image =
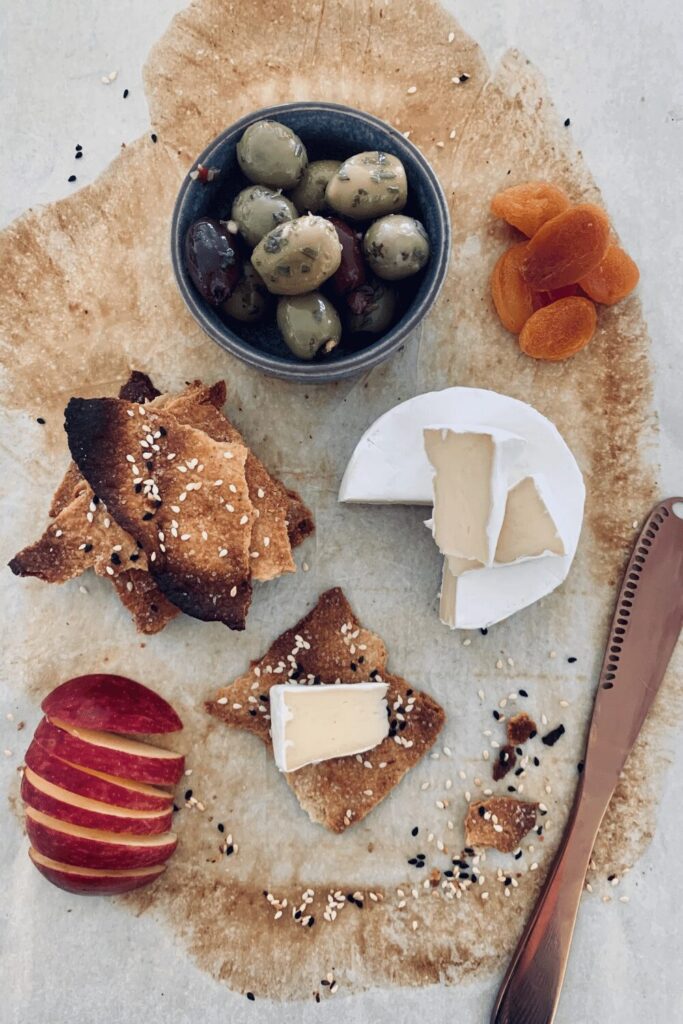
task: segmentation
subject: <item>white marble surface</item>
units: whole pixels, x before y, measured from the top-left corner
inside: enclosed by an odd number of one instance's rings
[[[661,380],[679,375],[683,351],[677,315],[683,254],[683,41],[679,0],[617,0],[561,2],[542,0],[463,0],[449,5],[493,62],[509,46],[519,47],[544,72],[561,115],[571,118],[571,130],[584,151],[623,239],[642,268],[642,294]],[[56,199],[93,180],[124,143],[150,129],[140,70],[149,48],[183,4],[178,0],[71,0],[67,5],[48,0],[0,0],[0,89],[4,130],[0,158],[0,222],[6,223],[30,206]],[[145,918],[137,920],[118,910],[129,944],[124,961],[101,934],[81,933],[80,942],[57,951],[49,934],[26,935],[6,877],[0,910],[1,1021],[10,1024],[41,1018],[53,1024],[133,1021],[214,1022],[262,1019],[289,1021],[408,1021],[428,1014],[433,1020],[484,1021],[497,983],[491,978],[448,990],[372,993],[362,997],[277,1009],[233,999],[189,962],[171,972],[165,968],[173,956],[170,939]],[[661,881],[679,860],[683,833],[679,809],[683,804],[683,758],[679,755],[665,782],[659,827],[654,842],[623,884],[630,904],[584,899],[557,1024],[671,1022],[681,1019],[683,938],[678,894]],[[666,412],[671,429],[663,440],[663,461],[671,468],[662,481],[666,493],[682,488],[683,401]],[[93,964],[78,959],[78,947],[93,949]],[[118,76],[112,84],[102,85],[101,78],[116,69]],[[0,829],[0,848],[10,842],[7,827]],[[84,158],[74,160],[75,143],[83,145]],[[2,707],[0,731],[9,736]],[[66,183],[73,172],[78,183]]]

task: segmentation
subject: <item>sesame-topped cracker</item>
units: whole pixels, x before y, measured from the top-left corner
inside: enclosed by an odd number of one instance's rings
[[[133,537],[120,527],[102,501],[95,497],[91,488],[83,480],[74,497],[63,508],[38,540],[21,551],[10,561],[9,566],[14,574],[20,576],[34,576],[48,583],[63,583],[78,576],[92,567],[99,575],[114,577],[124,571],[135,567],[146,568],[146,558]]]
[[[110,579],[122,604],[130,613],[138,631],[148,635],[158,633],[174,618],[180,613],[180,609],[170,602],[159,588],[153,576],[149,572],[136,569],[125,571]]]
[[[291,498],[281,482],[273,478],[259,459],[249,450],[247,457],[245,472],[250,497],[256,513],[252,528],[250,556],[252,560],[252,576],[254,580],[267,581],[287,572],[296,572],[288,526]],[[168,409],[180,422],[189,423],[204,431],[214,440],[244,444],[241,434],[220,410],[226,399],[225,383],[221,381],[209,387],[197,381],[177,397],[164,396],[153,404]],[[213,483],[219,487],[220,478]]]
[[[470,804],[465,820],[465,840],[468,847],[493,847],[504,853],[510,853],[518,847],[521,839],[533,829],[536,823],[538,803],[519,800],[512,797],[492,797],[484,801],[478,801]]]
[[[271,685],[296,682],[302,685],[380,681],[388,683],[387,701],[390,727],[386,740],[361,756],[335,758],[283,775],[310,818],[334,832],[342,832],[368,815],[391,791],[432,746],[444,722],[444,710],[429,696],[414,689],[405,680],[386,672],[387,651],[379,636],[361,627],[341,589],[335,588],[323,593],[314,608],[295,626],[281,635],[261,659],[252,663],[249,670],[205,704],[208,711],[229,726],[256,733],[272,750],[270,735],[269,693]]]
[[[54,493],[49,511],[49,517],[56,518],[78,495],[78,494],[88,487],[76,465],[71,461],[62,480]]]
[[[250,543],[253,515],[244,470],[248,450],[242,445],[215,442],[202,431],[181,423],[167,411],[111,398],[91,399],[72,398],[65,412],[65,427],[72,456],[88,483],[107,505],[122,528],[137,538],[146,554],[148,569],[163,593],[175,605],[195,618],[221,621],[233,629],[243,629],[251,595]]]

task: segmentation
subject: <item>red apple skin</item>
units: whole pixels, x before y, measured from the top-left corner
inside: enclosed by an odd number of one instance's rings
[[[78,868],[74,869],[69,865],[63,865],[63,869],[40,863],[32,855],[33,850],[29,850],[29,855],[34,865],[41,874],[54,885],[68,892],[80,895],[116,895],[132,891],[152,883],[166,870],[165,865],[160,865],[156,871],[147,875],[137,876],[124,872],[103,871],[98,876],[78,874]]]
[[[99,745],[72,735],[45,718],[39,724],[34,737],[35,741],[51,755],[84,767],[136,781],[159,785],[176,785],[184,771],[184,758],[181,754],[166,758],[140,755]]]
[[[85,809],[61,800],[43,792],[24,776],[21,787],[21,797],[25,804],[54,818],[84,827],[114,832],[145,835],[162,833],[170,830],[172,823],[172,814],[170,810],[165,814],[153,818],[121,816]]]
[[[91,868],[122,870],[128,868],[140,868],[164,863],[173,853],[177,845],[177,837],[169,835],[169,842],[163,845],[147,846],[126,845],[65,833],[35,820],[26,814],[26,830],[32,845],[38,852],[51,859],[75,866]]]
[[[58,686],[43,700],[41,707],[46,716],[59,719],[70,725],[83,728],[128,734],[159,734],[180,731],[183,727],[181,720],[169,703],[149,688],[128,678],[109,674],[93,674],[74,678]]]
[[[159,790],[157,794],[140,792],[94,776],[49,754],[34,740],[29,747],[25,757],[26,765],[47,781],[79,795],[105,803],[137,810],[159,810],[170,807],[172,795]]]

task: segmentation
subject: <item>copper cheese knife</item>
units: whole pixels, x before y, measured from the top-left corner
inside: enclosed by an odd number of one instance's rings
[[[562,986],[584,880],[598,830],[621,773],[659,687],[683,625],[683,498],[671,498],[658,503],[650,514],[632,552],[619,595],[597,690],[582,775],[565,833],[538,902],[519,943],[499,991],[491,1019],[492,1024],[550,1024],[554,1018]]]

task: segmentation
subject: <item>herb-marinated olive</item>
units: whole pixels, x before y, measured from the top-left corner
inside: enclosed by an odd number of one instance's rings
[[[364,254],[371,269],[380,277],[386,280],[398,280],[412,275],[421,270],[429,259],[430,249],[428,236],[422,224],[414,218],[401,214],[394,214],[382,218],[371,225],[365,235],[363,245]]]
[[[263,318],[271,303],[271,298],[263,282],[250,263],[244,263],[244,274],[236,286],[232,294],[223,304],[222,308],[231,317],[244,323],[254,323]]]
[[[342,296],[354,290],[364,284],[366,280],[366,271],[361,248],[361,236],[358,231],[337,217],[330,217],[330,221],[335,227],[342,249],[340,266],[331,279],[330,283],[336,295]]]
[[[311,163],[305,168],[301,180],[290,197],[300,214],[319,212],[326,204],[325,194],[328,183],[342,164],[337,160],[319,160]]]
[[[238,163],[245,176],[252,182],[276,188],[290,189],[298,185],[308,161],[306,150],[301,140],[291,129],[275,121],[264,120],[256,122],[248,127],[236,147]]]
[[[188,230],[185,241],[185,254],[189,274],[200,295],[212,305],[217,306],[229,298],[242,275],[242,261],[235,247],[235,241],[223,223],[213,219],[203,218],[193,223]]]
[[[373,151],[358,154],[346,160],[329,182],[326,193],[327,202],[335,211],[354,220],[364,220],[376,218],[392,212],[398,212],[404,207],[407,200],[407,181],[404,166],[398,158],[388,153]]]
[[[277,312],[277,323],[285,342],[292,352],[301,359],[310,360],[321,350],[326,354],[338,345],[341,337],[341,325],[337,312],[329,301],[320,292],[312,292],[308,294],[282,298],[278,301]]]
[[[263,279],[269,291],[275,294],[286,295],[302,294],[314,290],[338,269],[341,259],[341,246],[334,226],[322,217],[307,215],[281,225],[270,232],[259,242],[252,255],[252,264]]]
[[[236,223],[240,234],[252,250],[264,236],[275,227],[282,223],[295,219],[298,215],[294,204],[279,192],[262,185],[253,185],[241,191],[236,197],[233,203],[231,213],[232,220]]]
[[[363,285],[345,297],[350,314],[348,318],[348,325],[351,332],[356,333],[366,332],[376,334],[387,330],[392,323],[396,309],[396,292],[380,280],[375,279],[367,284]]]

